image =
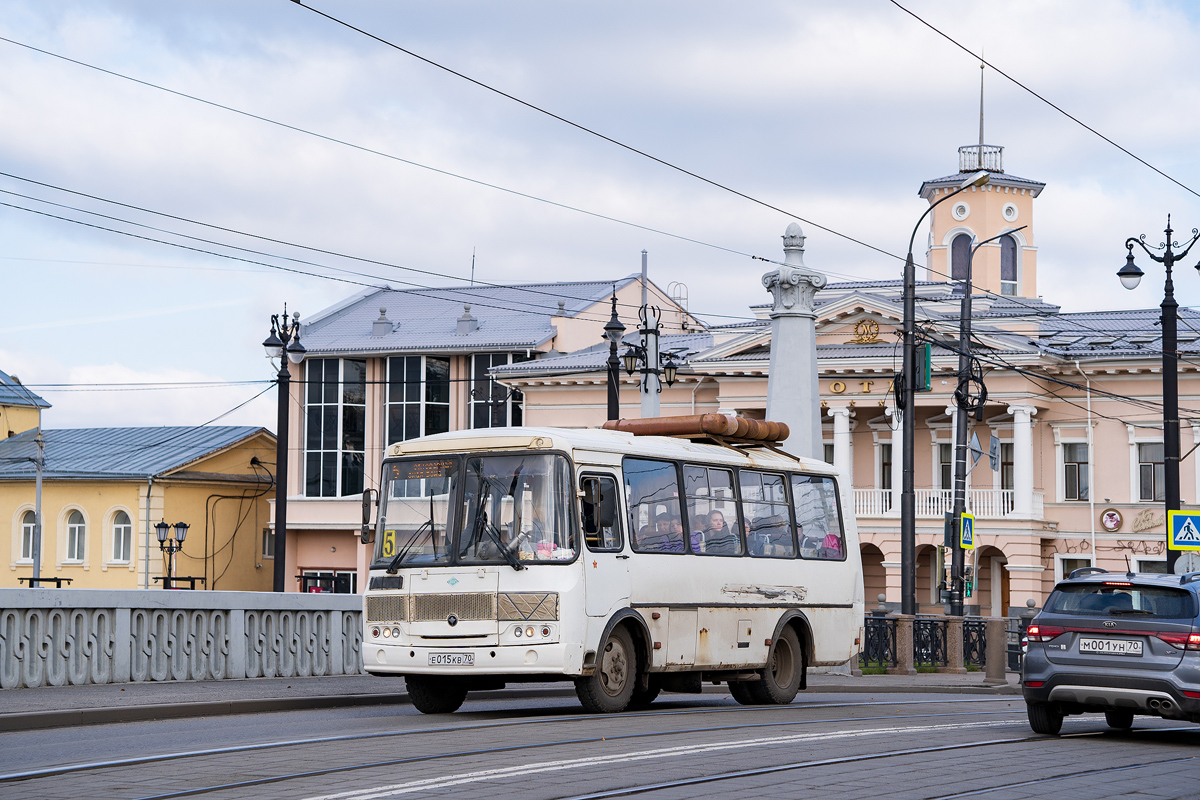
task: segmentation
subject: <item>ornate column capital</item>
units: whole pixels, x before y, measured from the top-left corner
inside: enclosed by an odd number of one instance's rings
[[[853,410],[848,407],[844,406],[838,407],[831,407],[827,409],[827,416],[834,418],[840,416],[844,416],[847,420],[850,416]]]
[[[805,238],[799,225],[791,222],[784,235],[785,265],[763,275],[762,282],[773,298],[773,307],[769,315],[773,318],[783,316],[802,316],[815,318],[815,293],[826,285],[828,281],[825,275],[807,268],[802,264]]]
[[[1039,411],[1035,406],[1024,404],[1015,404],[1007,407],[1007,413],[1012,414],[1016,422],[1015,418],[1018,413],[1027,415],[1027,417],[1031,417]]]

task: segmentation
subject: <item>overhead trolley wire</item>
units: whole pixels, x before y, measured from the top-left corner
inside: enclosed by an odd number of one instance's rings
[[[1200,193],[1165,172],[1084,122],[1041,94],[997,67],[924,19],[895,0],[887,0],[893,5],[981,63],[986,65],[1003,77],[1085,129],[1153,171],[1196,197],[1200,197]]]

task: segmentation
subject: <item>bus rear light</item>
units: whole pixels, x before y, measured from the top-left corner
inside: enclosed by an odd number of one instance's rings
[[[1026,635],[1029,642],[1048,642],[1061,635],[1065,632],[1063,628],[1038,625],[1030,625]]]

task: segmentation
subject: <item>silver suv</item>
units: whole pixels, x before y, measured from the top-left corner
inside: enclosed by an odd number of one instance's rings
[[[1177,575],[1114,573],[1090,566],[1071,573],[1069,578],[1057,584],[1042,610],[1029,624],[1022,676],[1024,696],[1032,729],[1039,734],[1058,735],[1065,715],[1102,712],[1111,728],[1129,729],[1136,714],[1200,722],[1200,577],[1200,573]]]

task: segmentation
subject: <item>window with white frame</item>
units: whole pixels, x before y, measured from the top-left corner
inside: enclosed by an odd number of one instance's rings
[[[365,453],[366,391],[366,361],[362,359],[327,359],[306,360],[305,437],[305,495],[309,497],[334,497],[358,494],[363,492]]]
[[[893,446],[889,443],[882,443],[879,445],[880,473],[879,488],[883,490],[888,490],[892,489],[892,472]]]
[[[32,561],[33,557],[33,547],[36,528],[36,513],[32,510],[28,510],[22,515],[21,526],[21,552],[20,559],[23,561]]]
[[[1137,444],[1139,475],[1139,500],[1144,501],[1165,501],[1165,482],[1164,445],[1160,443],[1141,443]]]
[[[1000,446],[1000,478],[1002,490],[1012,490],[1015,488],[1014,479],[1014,470],[1013,447],[1013,443],[1002,443]]]
[[[303,582],[306,591],[318,593],[332,593],[357,594],[357,571],[329,570],[305,570],[301,573],[307,579]]]
[[[945,490],[949,490],[953,488],[953,444],[941,443],[938,445],[939,465],[939,488]]]
[[[114,515],[112,525],[112,541],[113,545],[112,558],[113,562],[129,562],[131,555],[132,533],[132,526],[130,518],[126,512],[121,510]]]
[[[1005,296],[1015,296],[1017,292],[1017,243],[1014,237],[1010,235],[1006,235],[1000,238],[1001,260],[1001,294]]]
[[[1080,443],[1062,443],[1063,459],[1063,496],[1065,500],[1076,500],[1085,501],[1089,499],[1090,485],[1090,478],[1088,470],[1088,446],[1086,442]]]
[[[1068,578],[1073,571],[1082,568],[1092,566],[1093,563],[1091,555],[1075,554],[1055,554],[1055,580],[1060,581]]]
[[[951,281],[965,281],[967,277],[968,265],[972,237],[965,233],[961,233],[952,240],[951,247]]]
[[[73,510],[70,514],[67,521],[67,537],[66,560],[80,562],[84,560],[86,551],[86,524],[83,516],[79,510]]]
[[[262,545],[261,554],[263,558],[269,559],[273,559],[275,554],[275,534],[273,530],[269,528],[264,528],[262,532]]]
[[[450,361],[448,357],[416,356],[394,356],[388,359],[387,420],[386,444],[390,444],[423,436],[449,431],[450,415]]]
[[[831,465],[834,463],[835,453],[835,448],[833,444],[825,443],[823,446],[823,459],[826,463]]]
[[[471,381],[470,385],[471,427],[475,429],[523,425],[523,394],[515,390],[510,390],[493,379],[488,373],[491,368],[531,360],[526,354],[518,353],[511,354],[502,353],[498,354],[476,354],[471,357]]]
[[[1167,561],[1163,558],[1141,558],[1136,560],[1136,571],[1140,573],[1163,574],[1167,574]]]

